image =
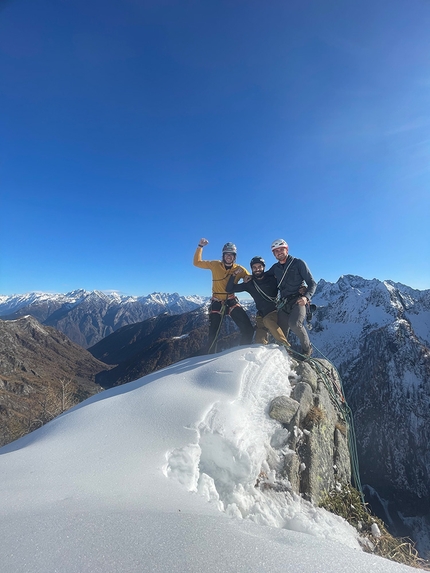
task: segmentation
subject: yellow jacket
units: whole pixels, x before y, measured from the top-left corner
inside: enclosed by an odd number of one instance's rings
[[[202,260],[202,248],[197,246],[193,261],[194,266],[206,269],[210,269],[212,273],[212,295],[221,300],[226,300],[229,295],[226,293],[225,288],[230,277],[237,268],[242,270],[235,278],[235,284],[242,278],[249,274],[245,268],[238,264],[234,263],[230,269],[227,269],[222,261],[217,260],[207,261]]]

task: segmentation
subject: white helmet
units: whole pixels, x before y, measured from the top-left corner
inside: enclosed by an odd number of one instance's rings
[[[288,245],[285,240],[281,239],[278,239],[272,242],[271,249],[273,251],[275,249],[284,247],[288,249]]]

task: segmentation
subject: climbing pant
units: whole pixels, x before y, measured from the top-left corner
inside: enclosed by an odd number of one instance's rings
[[[263,317],[257,314],[256,320],[256,324],[255,343],[260,344],[267,344],[267,331],[275,338],[274,339],[284,345],[289,345],[285,336],[282,330],[278,324],[278,319],[277,312],[276,310],[269,313]]]
[[[282,309],[278,311],[278,323],[287,338],[290,329],[298,338],[301,345],[302,353],[305,354],[311,351],[311,346],[308,334],[304,325],[304,322],[306,318],[306,305],[301,306],[296,303],[283,308],[291,309],[289,313]]]
[[[210,305],[209,312],[209,327],[208,352],[212,353],[216,352],[216,342],[214,342],[221,324],[223,308],[222,304],[225,304],[224,314],[229,315],[238,327],[241,333],[240,344],[243,345],[251,344],[254,333],[254,329],[248,316],[236,297],[234,295],[223,301],[213,298]]]

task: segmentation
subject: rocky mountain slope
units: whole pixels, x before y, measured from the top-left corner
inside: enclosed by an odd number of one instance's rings
[[[42,324],[54,327],[65,334],[71,340],[85,348],[93,345],[119,328],[126,325],[142,321],[165,312],[169,314],[179,314],[193,310],[201,306],[208,300],[204,297],[194,296],[181,296],[177,294],[153,293],[147,296],[136,297],[120,295],[115,293],[108,294],[98,291],[78,290],[65,294],[30,293],[23,295],[0,296],[0,317],[4,320],[15,319],[25,315],[30,315],[36,318]]]
[[[165,313],[142,322],[122,327],[87,350],[94,356],[107,364],[116,365],[111,370],[102,372],[96,376],[96,380],[99,384],[106,388],[135,380],[147,374],[165,367],[184,359],[204,352],[207,343],[208,321],[206,309],[203,307],[194,311],[178,315],[169,315]],[[218,340],[218,351],[238,345],[239,341],[239,334],[235,325],[230,319],[226,319],[222,325]]]
[[[347,400],[354,413],[362,484],[366,484],[372,506],[397,535],[409,535],[416,540],[423,556],[430,555],[430,433],[430,290],[420,291],[389,281],[367,280],[354,276],[344,276],[334,285],[321,280],[313,300],[318,306],[310,336],[313,344],[336,365],[342,376]]]
[[[96,359],[86,350],[70,341],[65,335],[50,327],[43,326],[30,315],[13,321],[0,321],[0,446],[36,428],[75,404],[100,391],[100,386],[95,383],[96,374],[111,367]]]

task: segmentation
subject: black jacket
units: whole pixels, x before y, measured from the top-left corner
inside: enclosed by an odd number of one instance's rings
[[[234,284],[234,276],[231,276],[227,284],[226,289],[227,293],[247,292],[251,295],[255,302],[258,313],[263,317],[277,309],[276,304],[270,300],[270,298],[276,299],[277,293],[278,292],[276,279],[273,275],[271,276],[264,273],[262,279],[252,279],[251,281]],[[264,294],[259,293],[259,288]],[[264,295],[269,296],[269,301]],[[258,285],[258,290],[256,287]]]
[[[309,269],[304,261],[293,257],[290,254],[284,264],[277,262],[267,271],[267,274],[276,278],[281,298],[285,299],[293,295],[297,294],[304,281],[306,283],[307,289],[305,296],[310,300],[316,289],[316,283]],[[288,270],[285,274],[285,270],[288,266]]]

